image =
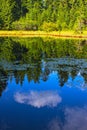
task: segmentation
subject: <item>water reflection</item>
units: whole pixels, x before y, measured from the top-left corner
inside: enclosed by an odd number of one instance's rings
[[[40,92],[36,91],[31,91],[28,93],[21,93],[17,92],[14,96],[15,101],[19,103],[24,104],[30,105],[34,107],[40,108],[46,106],[52,107],[56,107],[62,100],[62,99],[58,94],[58,92],[48,91],[44,91]]]
[[[1,97],[2,93],[6,88],[7,84],[7,76],[8,78],[7,74],[3,69],[2,67],[0,70],[0,95]]]
[[[73,108],[66,108],[64,111],[65,118],[64,116],[65,120],[64,118],[64,122],[62,125],[61,121],[56,118],[49,122],[51,123],[48,124],[48,128],[46,129],[51,130],[86,130],[87,128],[87,105],[86,107],[80,108],[79,107]]]
[[[87,81],[84,74],[80,72],[79,71],[76,75],[75,72],[73,75],[73,72],[61,71],[57,70],[59,71],[55,71],[55,69],[51,67],[52,71],[49,70],[49,67],[48,69],[46,68],[41,72],[40,73],[38,77],[33,71],[33,69],[35,70],[36,68],[36,65],[35,68],[32,69],[30,69],[25,71],[21,70],[23,71],[14,71],[12,72],[1,70],[0,73],[1,71],[0,76],[0,95],[2,95],[3,90],[5,90],[7,86],[12,85],[16,84],[15,85],[25,86],[27,83],[27,85],[33,81],[34,81],[35,84],[41,84],[41,82],[49,82],[51,78],[51,82],[52,82],[53,79],[52,78],[54,78],[57,84],[57,87],[66,87],[73,88],[73,87],[77,88],[81,90],[86,90],[87,88]],[[36,80],[35,81],[32,79],[37,79],[37,83]],[[47,88],[49,88],[48,85]],[[31,73],[32,70],[32,75]],[[50,87],[50,82],[49,85]],[[62,69],[61,67],[60,69]]]
[[[22,130],[47,130],[43,128],[47,128],[49,130],[86,130],[87,128],[87,70],[87,40],[81,40],[83,41],[78,40],[50,39],[32,38],[24,39],[26,38],[19,39],[21,38],[9,38],[3,39],[3,37],[0,41],[0,96],[1,94],[0,101],[0,129],[15,130],[21,129]]]
[[[71,87],[76,87],[80,89],[81,90],[85,90],[87,88],[87,84],[84,78],[81,74],[80,71],[73,79],[71,75],[68,76],[68,78],[67,83],[66,81],[64,86]]]
[[[11,127],[5,120],[1,120],[3,121],[0,121],[0,130],[6,130],[11,129]]]
[[[87,83],[86,85],[84,77],[79,73],[81,72],[79,72],[76,77],[75,76],[73,83],[74,81],[74,86],[76,87],[83,88],[87,87]]]
[[[54,71],[50,72],[51,73],[44,75],[42,72],[41,75],[39,78],[39,82],[36,84],[40,84],[42,82],[47,81],[43,79],[45,78],[43,77],[47,77],[48,82],[51,78],[51,81],[54,80],[52,78],[54,78],[57,83],[57,87],[66,87],[73,88],[71,87],[79,88],[81,90],[85,90],[87,87],[87,82],[83,75],[79,72],[80,73],[77,73],[74,77],[71,73],[69,74],[66,72],[63,73],[63,71],[62,74],[60,73],[57,71]],[[19,81],[21,81],[20,78],[21,77],[9,76],[9,80],[8,81],[9,85],[12,84],[13,84],[12,82],[14,81],[14,85],[15,84],[21,84],[21,86],[25,86],[27,83],[27,85],[33,81],[30,81],[28,78],[28,74],[25,74],[23,78],[22,76],[22,83]],[[67,77],[65,81],[64,82],[65,76],[65,75],[61,75],[64,74],[65,73],[66,74],[67,74]],[[15,79],[15,82],[14,80]]]

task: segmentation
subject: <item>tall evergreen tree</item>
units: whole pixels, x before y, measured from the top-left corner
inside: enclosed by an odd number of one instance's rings
[[[1,18],[3,22],[3,29],[9,29],[11,25],[11,24],[14,20],[13,11],[15,5],[15,1],[13,0],[1,0],[0,3],[0,9],[1,13],[0,11]]]
[[[27,27],[29,23],[30,25],[31,23],[31,27],[33,23],[37,24],[39,27],[40,28],[42,27],[40,26],[47,22],[48,23],[53,23],[58,26],[58,30],[65,29],[70,29],[79,30],[81,33],[81,30],[86,29],[87,29],[87,0],[34,0],[0,0],[0,28],[3,29],[9,29],[11,28],[11,24],[16,21],[16,23],[20,24],[20,28],[19,29],[26,29],[26,25],[25,24],[27,23]],[[23,27],[21,28],[21,19],[23,23],[23,26],[25,25],[25,27]]]

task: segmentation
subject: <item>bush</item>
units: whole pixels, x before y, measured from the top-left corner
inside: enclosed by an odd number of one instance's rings
[[[41,25],[41,30],[46,31],[57,31],[58,29],[57,24],[52,22],[44,22],[42,26]]]
[[[37,21],[29,21],[23,20],[25,21],[18,20],[20,21],[16,21],[12,23],[12,29],[15,30],[38,30],[38,26],[36,22]]]

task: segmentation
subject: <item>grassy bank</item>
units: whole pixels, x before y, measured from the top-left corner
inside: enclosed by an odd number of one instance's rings
[[[39,31],[0,31],[0,37],[47,37],[62,38],[74,38],[75,39],[76,38],[87,39],[87,31],[84,31],[81,35],[80,33],[76,33],[73,31],[60,31],[62,32],[55,31],[51,32]]]

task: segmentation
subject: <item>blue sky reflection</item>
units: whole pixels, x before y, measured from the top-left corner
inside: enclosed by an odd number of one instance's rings
[[[64,86],[69,87],[75,87],[80,89],[81,90],[85,90],[87,87],[87,83],[86,83],[84,78],[81,74],[80,71],[73,79],[71,75],[69,75],[67,80],[64,85]]]

